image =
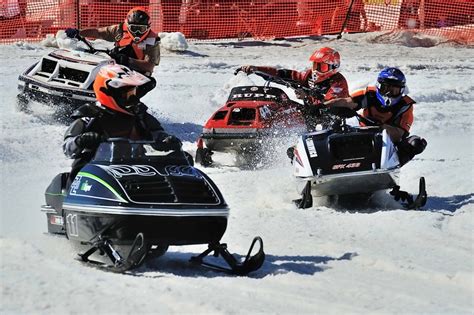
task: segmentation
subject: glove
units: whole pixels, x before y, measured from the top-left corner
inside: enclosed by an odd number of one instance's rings
[[[78,146],[82,148],[94,148],[98,146],[98,145],[102,140],[102,138],[100,134],[96,132],[86,132],[77,137],[75,141]]]
[[[246,66],[241,66],[238,70],[243,72],[247,74],[250,74],[257,70],[255,66],[249,65],[244,65]]]
[[[180,150],[182,146],[182,143],[178,137],[171,135],[167,137],[162,141],[162,142],[167,149],[168,147],[168,150]]]
[[[80,31],[78,29],[74,28],[68,28],[65,30],[65,34],[66,32],[67,37],[72,38],[77,38],[79,37],[79,33]]]
[[[175,136],[171,135],[167,135],[167,136],[160,140],[157,140],[156,146],[155,146],[157,150],[166,151],[172,151],[170,150],[176,151],[181,150],[182,144],[182,142]]]
[[[129,58],[127,55],[120,53],[110,53],[110,57],[115,60],[117,64],[123,65],[125,66],[129,66]]]

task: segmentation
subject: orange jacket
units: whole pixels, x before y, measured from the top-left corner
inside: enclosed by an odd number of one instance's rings
[[[302,86],[310,88],[314,86],[321,90],[325,96],[323,101],[327,101],[336,98],[340,98],[349,97],[349,93],[348,86],[347,82],[345,78],[341,73],[337,73],[329,78],[323,81],[313,84],[310,82],[312,79],[312,71],[311,69],[301,72],[295,70],[283,69],[278,69],[271,67],[257,67],[257,70],[267,73],[271,75],[280,77],[284,79],[289,79],[300,82]],[[312,99],[314,105],[320,105],[321,101],[316,99]]]
[[[142,61],[145,57],[145,50],[147,45],[153,46],[156,42],[158,36],[151,29],[145,39],[137,43],[132,39],[134,39],[129,33],[125,24],[122,23],[118,25],[121,29],[120,35],[116,39],[115,46],[119,48],[119,49],[123,49],[129,46],[133,49],[135,56],[128,56]]]
[[[370,86],[365,89],[358,90],[352,93],[351,97],[354,102],[358,104],[356,110],[363,109],[362,116],[376,121],[382,124],[386,124],[403,129],[406,133],[405,136],[407,136],[414,121],[413,106],[416,102],[407,95],[403,97],[396,105],[389,107],[382,107],[382,106],[376,95],[376,87]]]

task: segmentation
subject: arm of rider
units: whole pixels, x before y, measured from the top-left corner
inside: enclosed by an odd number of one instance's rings
[[[83,119],[77,119],[70,125],[66,131],[64,138],[63,147],[63,151],[66,156],[70,158],[77,158],[81,154],[84,149],[92,149],[96,147],[102,141],[102,137],[99,133],[95,132],[86,132],[86,125],[89,123]]]
[[[115,42],[116,40],[117,33],[119,32],[119,25],[112,25],[110,26],[98,28],[92,28],[86,29],[79,31],[79,35],[83,37],[96,38],[105,40],[111,42]]]
[[[148,74],[152,75],[150,74],[154,71],[155,63],[151,62],[147,56],[146,55],[144,60],[140,60],[133,58],[127,58],[126,64],[123,63],[123,65],[127,66],[142,73]],[[116,62],[120,63],[119,61]]]
[[[386,130],[392,141],[392,142],[396,143],[401,141],[406,132],[406,131],[401,128],[386,124],[383,124],[381,127]]]
[[[355,110],[358,106],[358,104],[353,101],[351,97],[346,97],[348,98],[338,98],[330,100],[325,102],[324,105],[328,107],[343,107]]]

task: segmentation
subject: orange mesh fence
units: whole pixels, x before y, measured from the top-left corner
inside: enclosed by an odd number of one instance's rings
[[[0,0],[0,41],[5,43],[21,40],[41,40],[47,34],[69,27],[75,27],[80,29],[101,27],[122,22],[130,8],[138,5],[147,7],[151,16],[153,30],[160,32],[181,32],[189,39],[252,38],[259,39],[294,36],[337,34],[343,30],[347,32],[368,32],[386,30],[412,29],[423,32],[469,43],[474,42],[474,0],[250,0],[80,0]]]

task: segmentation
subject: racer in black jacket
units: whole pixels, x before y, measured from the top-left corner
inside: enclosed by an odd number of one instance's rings
[[[134,140],[154,140],[161,150],[180,150],[182,143],[178,138],[166,133],[157,119],[147,112],[147,106],[141,103],[136,95],[137,88],[150,81],[147,77],[122,65],[112,64],[101,68],[95,80],[93,88],[98,102],[93,105],[85,105],[79,108],[72,116],[77,119],[70,125],[65,134],[63,146],[63,150],[66,156],[74,159],[69,179],[70,183],[82,167],[92,159],[99,144],[105,139],[119,137]]]

